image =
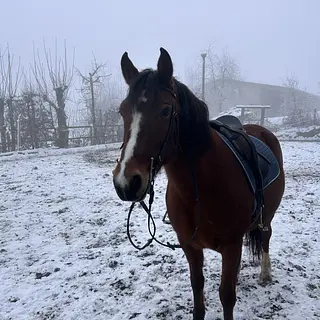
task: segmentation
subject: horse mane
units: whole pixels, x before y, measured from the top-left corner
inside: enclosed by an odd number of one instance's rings
[[[209,112],[208,107],[205,102],[196,97],[196,95],[184,84],[174,78],[174,84],[177,91],[178,100],[181,107],[181,113],[179,118],[180,126],[179,124],[180,136],[180,144],[183,151],[189,150],[196,156],[201,156],[206,151],[210,144],[211,140],[211,130],[209,124]]]
[[[181,107],[181,111],[179,115],[179,141],[182,151],[185,152],[189,149],[194,156],[200,156],[209,147],[211,139],[209,121],[209,114],[208,107],[205,102],[196,97],[196,95],[184,84],[173,77],[174,89],[176,92],[179,103]],[[129,87],[128,99],[134,103],[137,101],[143,90],[146,90],[151,97],[151,99],[155,99],[157,94],[161,89],[162,85],[157,71],[152,69],[144,69],[137,76]]]

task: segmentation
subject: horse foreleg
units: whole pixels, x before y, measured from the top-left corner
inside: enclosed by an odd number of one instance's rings
[[[268,230],[266,231],[261,231],[262,233],[262,254],[261,265],[260,282],[263,283],[271,282],[272,280],[271,270],[271,266],[269,254],[269,245],[272,232],[271,226],[268,226]]]
[[[242,249],[242,239],[239,239],[239,242],[236,244],[228,245],[222,248],[221,252],[222,256],[222,268],[221,283],[219,289],[220,300],[223,306],[224,320],[233,320],[233,311],[236,301],[236,291],[237,277],[240,263],[241,259]]]
[[[193,316],[193,320],[204,320],[205,315],[204,296],[203,288],[204,288],[203,264],[203,249],[196,249],[191,246],[184,246],[183,249],[186,255],[187,259],[189,263],[191,284],[192,285],[194,302]]]

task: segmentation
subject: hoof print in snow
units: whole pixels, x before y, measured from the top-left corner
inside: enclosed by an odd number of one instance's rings
[[[112,261],[110,261],[108,265],[110,268],[114,269],[118,266],[118,262],[114,260]]]
[[[155,255],[155,252],[151,250],[145,249],[147,250],[143,251],[142,252],[137,254],[137,256],[145,258],[145,257],[149,257],[150,256]]]
[[[43,277],[47,277],[51,275],[51,274],[50,272],[46,272],[42,273],[41,272],[37,272],[35,275],[35,279],[42,279]]]
[[[308,292],[308,296],[313,299],[316,299],[317,302],[320,298],[320,284],[318,280],[314,283],[312,283],[310,282],[306,284],[306,288]]]
[[[86,248],[88,249],[101,248],[107,246],[107,242],[103,239],[100,239],[98,240],[94,243],[87,246]]]
[[[111,288],[112,286],[116,291],[121,292],[126,291],[126,295],[131,295],[133,293],[131,289],[132,284],[131,283],[127,284],[124,280],[120,279],[115,282],[111,284]]]
[[[9,302],[14,303],[20,300],[20,298],[16,297],[11,297],[7,300],[9,300]]]
[[[115,234],[111,236],[110,236],[108,240],[109,245],[114,246],[118,246],[127,241],[126,235]]]
[[[93,260],[101,256],[101,252],[99,251],[95,252],[82,253],[78,255],[79,259],[89,260]]]
[[[53,213],[56,213],[61,214],[67,212],[69,208],[67,207],[65,207],[60,209],[57,211]]]

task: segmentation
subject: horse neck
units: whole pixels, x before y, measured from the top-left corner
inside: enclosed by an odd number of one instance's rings
[[[216,154],[216,134],[210,131],[209,133],[210,135],[209,144],[198,149],[195,151],[190,145],[190,149],[185,149],[184,151],[180,151],[174,160],[165,165],[165,169],[167,174],[168,180],[178,187],[180,185],[183,189],[184,193],[191,193],[190,195],[194,198],[194,185],[195,181],[191,178],[193,173],[198,183],[200,179],[203,184],[208,176],[208,172],[210,172],[210,179],[215,174],[211,171],[220,157]]]

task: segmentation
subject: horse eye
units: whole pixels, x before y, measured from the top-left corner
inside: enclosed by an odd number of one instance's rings
[[[171,112],[171,108],[172,107],[168,106],[164,108],[163,108],[160,113],[160,118],[166,118],[170,116]]]

